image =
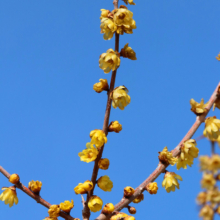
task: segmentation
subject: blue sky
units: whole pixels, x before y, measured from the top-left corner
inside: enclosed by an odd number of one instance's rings
[[[112,0],[78,1],[69,0],[61,1],[56,0],[20,1],[11,0],[0,2],[0,20],[1,24],[0,47],[0,124],[1,165],[11,173],[19,173],[22,183],[26,185],[32,180],[39,180],[43,183],[41,195],[49,202],[54,204],[73,199],[75,204],[72,215],[81,219],[81,197],[73,192],[73,188],[79,183],[91,178],[93,163],[80,162],[78,154],[89,140],[90,130],[102,128],[106,103],[106,93],[96,94],[91,87],[101,78],[110,79],[110,74],[104,74],[98,65],[99,55],[110,48],[114,48],[114,40],[104,41],[100,31],[100,8],[113,10]],[[110,133],[103,157],[109,158],[111,164],[109,170],[99,172],[99,176],[109,175],[114,184],[112,192],[103,192],[97,187],[94,193],[103,199],[104,204],[109,202],[116,203],[121,199],[124,186],[138,187],[158,165],[157,153],[167,146],[170,151],[178,144],[195,120],[195,116],[190,110],[189,99],[194,98],[197,102],[203,98],[207,101],[219,82],[220,63],[214,57],[220,52],[219,1],[207,1],[195,0],[191,1],[175,0],[136,1],[136,6],[128,6],[134,14],[137,28],[132,35],[126,34],[120,37],[120,49],[127,43],[136,51],[137,61],[122,59],[116,79],[116,86],[125,85],[129,90],[131,102],[124,111],[112,109],[110,121],[117,120],[122,124],[123,130],[120,134]],[[134,205],[137,209],[136,219],[170,219],[170,216],[177,216],[181,219],[198,219],[198,208],[195,203],[195,198],[200,189],[200,175],[197,158],[192,168],[176,171],[176,167],[170,167],[169,171],[175,171],[182,176],[183,180],[180,184],[180,190],[169,194],[162,187],[162,175],[157,180],[159,188],[157,195],[145,194],[145,199],[142,203]],[[18,190],[19,204],[10,208],[0,201],[1,219],[32,220],[42,219],[47,216],[47,209],[38,204],[22,192]],[[210,153],[210,143],[201,139],[198,143],[201,155]],[[9,181],[0,174],[0,186],[10,186]],[[204,125],[195,133],[195,137],[202,135]],[[218,109],[208,115],[220,117]],[[90,219],[94,219],[100,213],[94,213]]]

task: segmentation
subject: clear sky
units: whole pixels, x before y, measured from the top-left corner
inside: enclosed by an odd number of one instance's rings
[[[22,0],[0,1],[0,20],[1,24],[0,47],[0,135],[1,157],[0,163],[9,173],[19,173],[22,183],[26,185],[32,180],[39,180],[43,182],[41,196],[53,205],[73,198],[75,206],[71,213],[75,217],[82,219],[81,214],[82,207],[80,195],[75,195],[73,188],[79,183],[91,178],[93,163],[88,164],[79,160],[78,153],[84,149],[86,143],[90,141],[89,134],[92,129],[102,129],[106,102],[106,93],[97,94],[92,90],[93,86],[101,77],[110,80],[110,74],[104,74],[98,63],[99,55],[114,46],[114,40],[105,41],[100,33],[100,9],[113,9],[112,0],[79,1],[73,0]],[[220,52],[220,35],[219,20],[220,2],[216,0],[205,1],[197,0],[156,0],[152,1],[136,0],[136,6],[128,6],[134,14],[137,28],[132,35],[125,34],[120,37],[120,49],[127,43],[136,51],[137,61],[122,59],[116,79],[116,86],[125,85],[129,90],[131,102],[124,111],[112,109],[110,121],[117,120],[122,124],[123,130],[120,134],[110,133],[103,157],[109,158],[111,164],[107,171],[100,171],[99,175],[109,175],[114,184],[112,192],[102,192],[99,188],[95,188],[95,194],[101,197],[104,203],[118,203],[123,194],[123,188],[127,186],[138,187],[158,165],[158,152],[167,146],[170,151],[178,144],[195,120],[195,116],[190,110],[189,99],[194,98],[197,102],[203,98],[207,101],[219,82],[220,64],[214,57]],[[145,193],[145,201],[134,205],[137,209],[136,219],[149,219],[153,220],[177,218],[181,220],[198,218],[198,208],[195,203],[195,198],[200,190],[201,173],[199,173],[198,158],[191,169],[176,171],[176,167],[169,167],[169,171],[174,171],[182,176],[183,180],[180,184],[180,189],[169,194],[161,186],[163,175],[157,179],[159,188],[157,196]],[[0,201],[1,219],[38,220],[47,216],[47,210],[18,189],[19,204],[10,208]],[[202,140],[198,142],[201,155],[210,153],[210,143],[206,140]],[[0,187],[11,185],[4,176],[0,174]],[[195,133],[195,137],[202,135],[204,125]],[[220,117],[219,109],[208,115]],[[94,219],[100,213],[94,213],[90,219]]]

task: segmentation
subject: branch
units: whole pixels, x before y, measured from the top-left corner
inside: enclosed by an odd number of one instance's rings
[[[15,184],[17,188],[18,188],[28,195],[29,196],[35,200],[36,200],[37,203],[39,203],[45,207],[49,209],[49,207],[52,205],[46,201],[40,197],[41,196],[35,194],[29,189],[21,183],[20,182],[16,184]],[[73,220],[76,219],[67,214],[61,211],[60,210],[59,216],[67,220]],[[9,179],[10,175],[1,165],[0,167],[0,171],[5,177]]]
[[[98,163],[102,156],[104,148],[104,145],[103,145],[95,161],[91,180],[94,186],[92,190],[88,192],[87,197],[83,211],[82,209],[83,220],[89,220],[90,216],[90,211],[88,207],[88,203],[90,198],[93,194],[95,187],[98,174],[99,166],[98,168]],[[112,71],[111,81],[110,84],[110,88],[108,92],[108,96],[107,101],[105,115],[104,117],[103,130],[107,137],[108,134],[109,120],[110,115],[111,107],[112,100],[110,99],[110,95],[113,90],[115,85],[115,81],[116,77],[117,69],[114,71]],[[119,52],[119,34],[115,33],[115,51]],[[114,6],[114,10],[118,8],[118,1],[120,0],[115,0],[113,2]]]
[[[159,164],[157,167],[149,177],[135,189],[135,192],[132,197],[128,198],[122,198],[120,202],[119,203],[115,205],[115,210],[113,211],[120,211],[130,203],[138,196],[144,191],[144,189],[149,183],[154,181],[160,174],[164,172],[167,167],[164,164],[160,163]],[[201,124],[201,123],[205,121],[205,118],[210,110],[212,106],[216,100],[217,99],[218,91],[220,88],[220,82],[210,98],[209,103],[208,101],[208,106],[206,107],[207,111],[202,115],[197,117],[195,122],[189,130],[185,136],[180,142],[178,145],[172,152],[175,157],[179,155],[180,153],[180,148],[184,141],[185,141],[191,138],[197,130]],[[107,216],[103,214],[101,214],[94,220],[109,220],[112,215],[112,214]]]

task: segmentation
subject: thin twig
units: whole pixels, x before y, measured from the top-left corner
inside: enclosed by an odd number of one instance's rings
[[[133,196],[129,198],[122,198],[122,199],[119,203],[115,205],[115,211],[120,211],[125,207],[129,205],[132,201],[144,191],[144,189],[149,183],[154,181],[160,174],[164,172],[167,166],[164,165],[160,163],[159,164],[157,167],[149,177],[140,185],[135,189],[135,192]],[[184,141],[185,141],[191,138],[197,130],[201,124],[203,122],[204,122],[206,116],[210,110],[217,98],[218,90],[220,87],[220,82],[210,98],[207,108],[207,112],[200,116],[197,116],[195,123],[194,123],[185,136],[178,145],[172,152],[175,157],[179,155],[180,153],[180,148]],[[107,220],[113,215],[109,215],[107,216],[103,214],[101,214],[94,220]]]
[[[104,145],[103,145],[95,161],[93,171],[91,180],[94,186],[92,190],[88,192],[87,197],[84,208],[83,208],[82,212],[83,220],[89,220],[90,216],[90,211],[88,207],[88,203],[90,198],[93,194],[96,183],[97,178],[99,169],[98,164],[98,163],[102,156],[104,148]],[[115,81],[116,77],[117,69],[114,71],[112,71],[112,73],[109,91],[108,91],[107,95],[108,95],[107,101],[105,114],[104,119],[103,127],[103,131],[106,135],[106,136],[108,135],[109,119],[110,115],[111,107],[112,100],[110,99],[110,95],[113,90],[115,85]],[[119,52],[119,34],[115,33],[115,51]],[[114,0],[113,2],[114,6],[114,10],[118,8],[118,1],[120,0]]]
[[[211,154],[214,155],[215,153],[215,142],[213,141],[211,141]]]
[[[40,197],[41,196],[35,194],[29,189],[21,183],[20,182],[16,184],[15,184],[17,188],[18,188],[28,195],[29,196],[35,200],[36,200],[37,203],[39,203],[45,207],[49,209],[49,207],[52,205],[46,201]],[[67,220],[72,220],[76,219],[72,217],[73,216],[68,215],[65,213],[61,211],[60,210],[59,216]],[[5,177],[9,179],[10,175],[1,165],[0,167],[0,171]]]

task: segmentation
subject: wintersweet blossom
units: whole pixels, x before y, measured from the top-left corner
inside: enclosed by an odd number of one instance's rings
[[[132,1],[134,0],[122,0],[126,3],[124,4],[128,4],[129,3],[131,5],[137,5]]]
[[[125,197],[129,197],[133,195],[135,191],[134,188],[133,188],[129,186],[128,186],[124,188],[124,195]]]
[[[109,126],[109,130],[110,132],[114,131],[114,132],[118,133],[122,130],[122,126],[121,123],[120,125],[118,121],[114,121],[112,122],[111,122]]]
[[[213,218],[214,212],[211,206],[209,205],[205,205],[205,207],[204,205],[200,211],[199,216],[203,218],[203,220],[212,220]]]
[[[208,191],[207,194],[207,201],[211,203],[213,207],[214,206],[215,206],[220,203],[220,192],[217,187],[213,189]]]
[[[135,217],[131,216],[127,216],[123,219],[126,220],[135,220]]]
[[[84,194],[91,190],[93,187],[93,183],[90,181],[88,180],[83,183],[79,183],[74,189],[75,193],[78,194]]]
[[[103,73],[108,73],[112,70],[113,71],[117,69],[120,65],[120,54],[116,51],[115,51],[112,49],[108,49],[106,52],[106,53],[101,54],[99,60],[99,67],[105,72]]]
[[[137,60],[135,51],[130,47],[129,48],[128,44],[129,43],[125,44],[124,48],[122,48],[120,54],[122,57],[127,58],[133,60]]]
[[[205,128],[203,132],[203,135],[208,138],[208,139],[212,141],[216,141],[220,135],[220,120],[218,119],[214,116],[212,117],[210,117],[206,118],[205,123]]]
[[[114,205],[111,203],[107,203],[104,207],[102,211],[102,213],[107,214],[105,215],[111,214],[114,210]]]
[[[113,108],[117,108],[117,106],[120,110],[124,110],[124,109],[130,102],[130,96],[126,93],[128,93],[128,89],[124,86],[118,86],[120,87],[116,87],[110,95],[110,97],[112,100],[112,104]]]
[[[151,194],[156,194],[158,189],[157,183],[155,182],[151,182],[153,183],[149,183],[146,187],[146,190]]]
[[[10,182],[13,184],[17,184],[20,180],[20,178],[18,174],[12,174],[11,176],[10,174],[9,181]]]
[[[200,205],[204,205],[206,203],[207,199],[207,192],[200,192],[197,197],[196,200],[196,202]]]
[[[110,10],[102,9],[101,10],[101,14],[100,19],[102,20],[104,18],[108,18],[111,13],[111,11]]]
[[[105,158],[103,158],[99,160],[98,165],[99,168],[105,170],[107,170],[110,164],[110,163],[109,159]]]
[[[216,57],[217,60],[220,61],[220,52]]]
[[[144,200],[144,195],[142,192],[140,195],[136,197],[133,201],[133,203],[139,203]]]
[[[101,198],[97,196],[93,195],[95,196],[91,196],[88,203],[88,206],[91,211],[94,212],[100,211],[102,208],[103,202]]]
[[[114,33],[117,29],[117,25],[114,23],[112,18],[102,18],[100,27],[101,29],[101,33],[105,34],[103,36],[104,40],[110,40],[114,35]]]
[[[102,147],[106,142],[107,144],[107,139],[105,134],[102,130],[96,129],[90,132],[91,144],[93,144],[98,148]]]
[[[44,220],[58,220],[58,218],[45,217],[47,218],[43,219]]]
[[[165,148],[161,151],[163,152],[159,152],[159,156],[158,157],[161,162],[172,165],[172,166],[176,164],[174,163],[176,163],[178,159],[175,157],[173,157],[172,153],[168,151],[168,148],[167,147],[163,147]]]
[[[65,212],[69,213],[74,206],[74,203],[72,199],[71,202],[67,200],[62,203],[60,203],[60,209]]]
[[[6,205],[9,204],[9,207],[12,207],[15,202],[16,206],[18,203],[18,199],[16,191],[16,189],[13,185],[12,187],[3,187],[2,190],[5,190],[1,193],[0,198],[0,200],[4,201],[4,202]]]
[[[194,158],[198,157],[199,149],[195,146],[197,145],[195,140],[194,139],[190,139],[186,141],[185,141],[182,146],[180,150],[181,150],[181,152],[176,165],[177,166],[177,170],[179,170],[181,167],[185,169],[186,169],[188,164],[191,168],[191,166],[193,163]]]
[[[210,157],[209,157],[205,155],[204,156],[200,156],[199,158],[200,164],[199,163],[200,169],[200,171],[204,171],[209,170],[210,161]]]
[[[204,104],[204,99],[202,98],[200,103],[197,102],[193,99],[190,100],[191,110],[193,112],[197,115],[200,115],[207,111],[206,106],[207,108],[208,103]]]
[[[214,174],[208,173],[204,173],[203,175],[203,179],[201,181],[201,187],[209,190],[214,188],[214,186],[216,183],[216,181],[213,175]]]
[[[94,90],[98,93],[100,93],[105,90],[107,91],[109,87],[107,80],[108,79],[99,79],[100,82],[94,84],[93,86],[93,90]]]
[[[217,173],[218,170],[220,170],[220,156],[217,154],[215,154],[211,156],[209,163],[209,170],[215,172],[213,173]]]
[[[105,176],[100,177],[97,182],[98,187],[104,191],[109,191],[109,192],[111,191],[113,187],[113,183],[110,179],[109,176],[105,175]]]
[[[78,155],[80,158],[80,160],[88,163],[95,160],[96,159],[99,152],[96,147],[94,147],[89,141],[86,145],[86,148],[88,149],[82,150],[84,151],[78,153]]]
[[[51,205],[48,211],[49,216],[52,218],[57,218],[59,216],[60,210],[59,205]]]
[[[171,190],[172,191],[174,192],[175,191],[175,187],[179,189],[179,185],[178,180],[181,180],[182,182],[182,177],[178,175],[173,172],[166,172],[165,177],[164,175],[164,179],[162,183],[162,186],[165,187],[166,190],[169,194]]]
[[[42,182],[37,180],[37,181],[32,180],[32,181],[29,182],[28,187],[29,189],[35,193],[39,193],[41,189],[42,185]]]
[[[114,215],[109,219],[111,220],[117,220],[122,219],[127,216],[129,216],[127,214],[120,212],[122,213],[118,213]]]

